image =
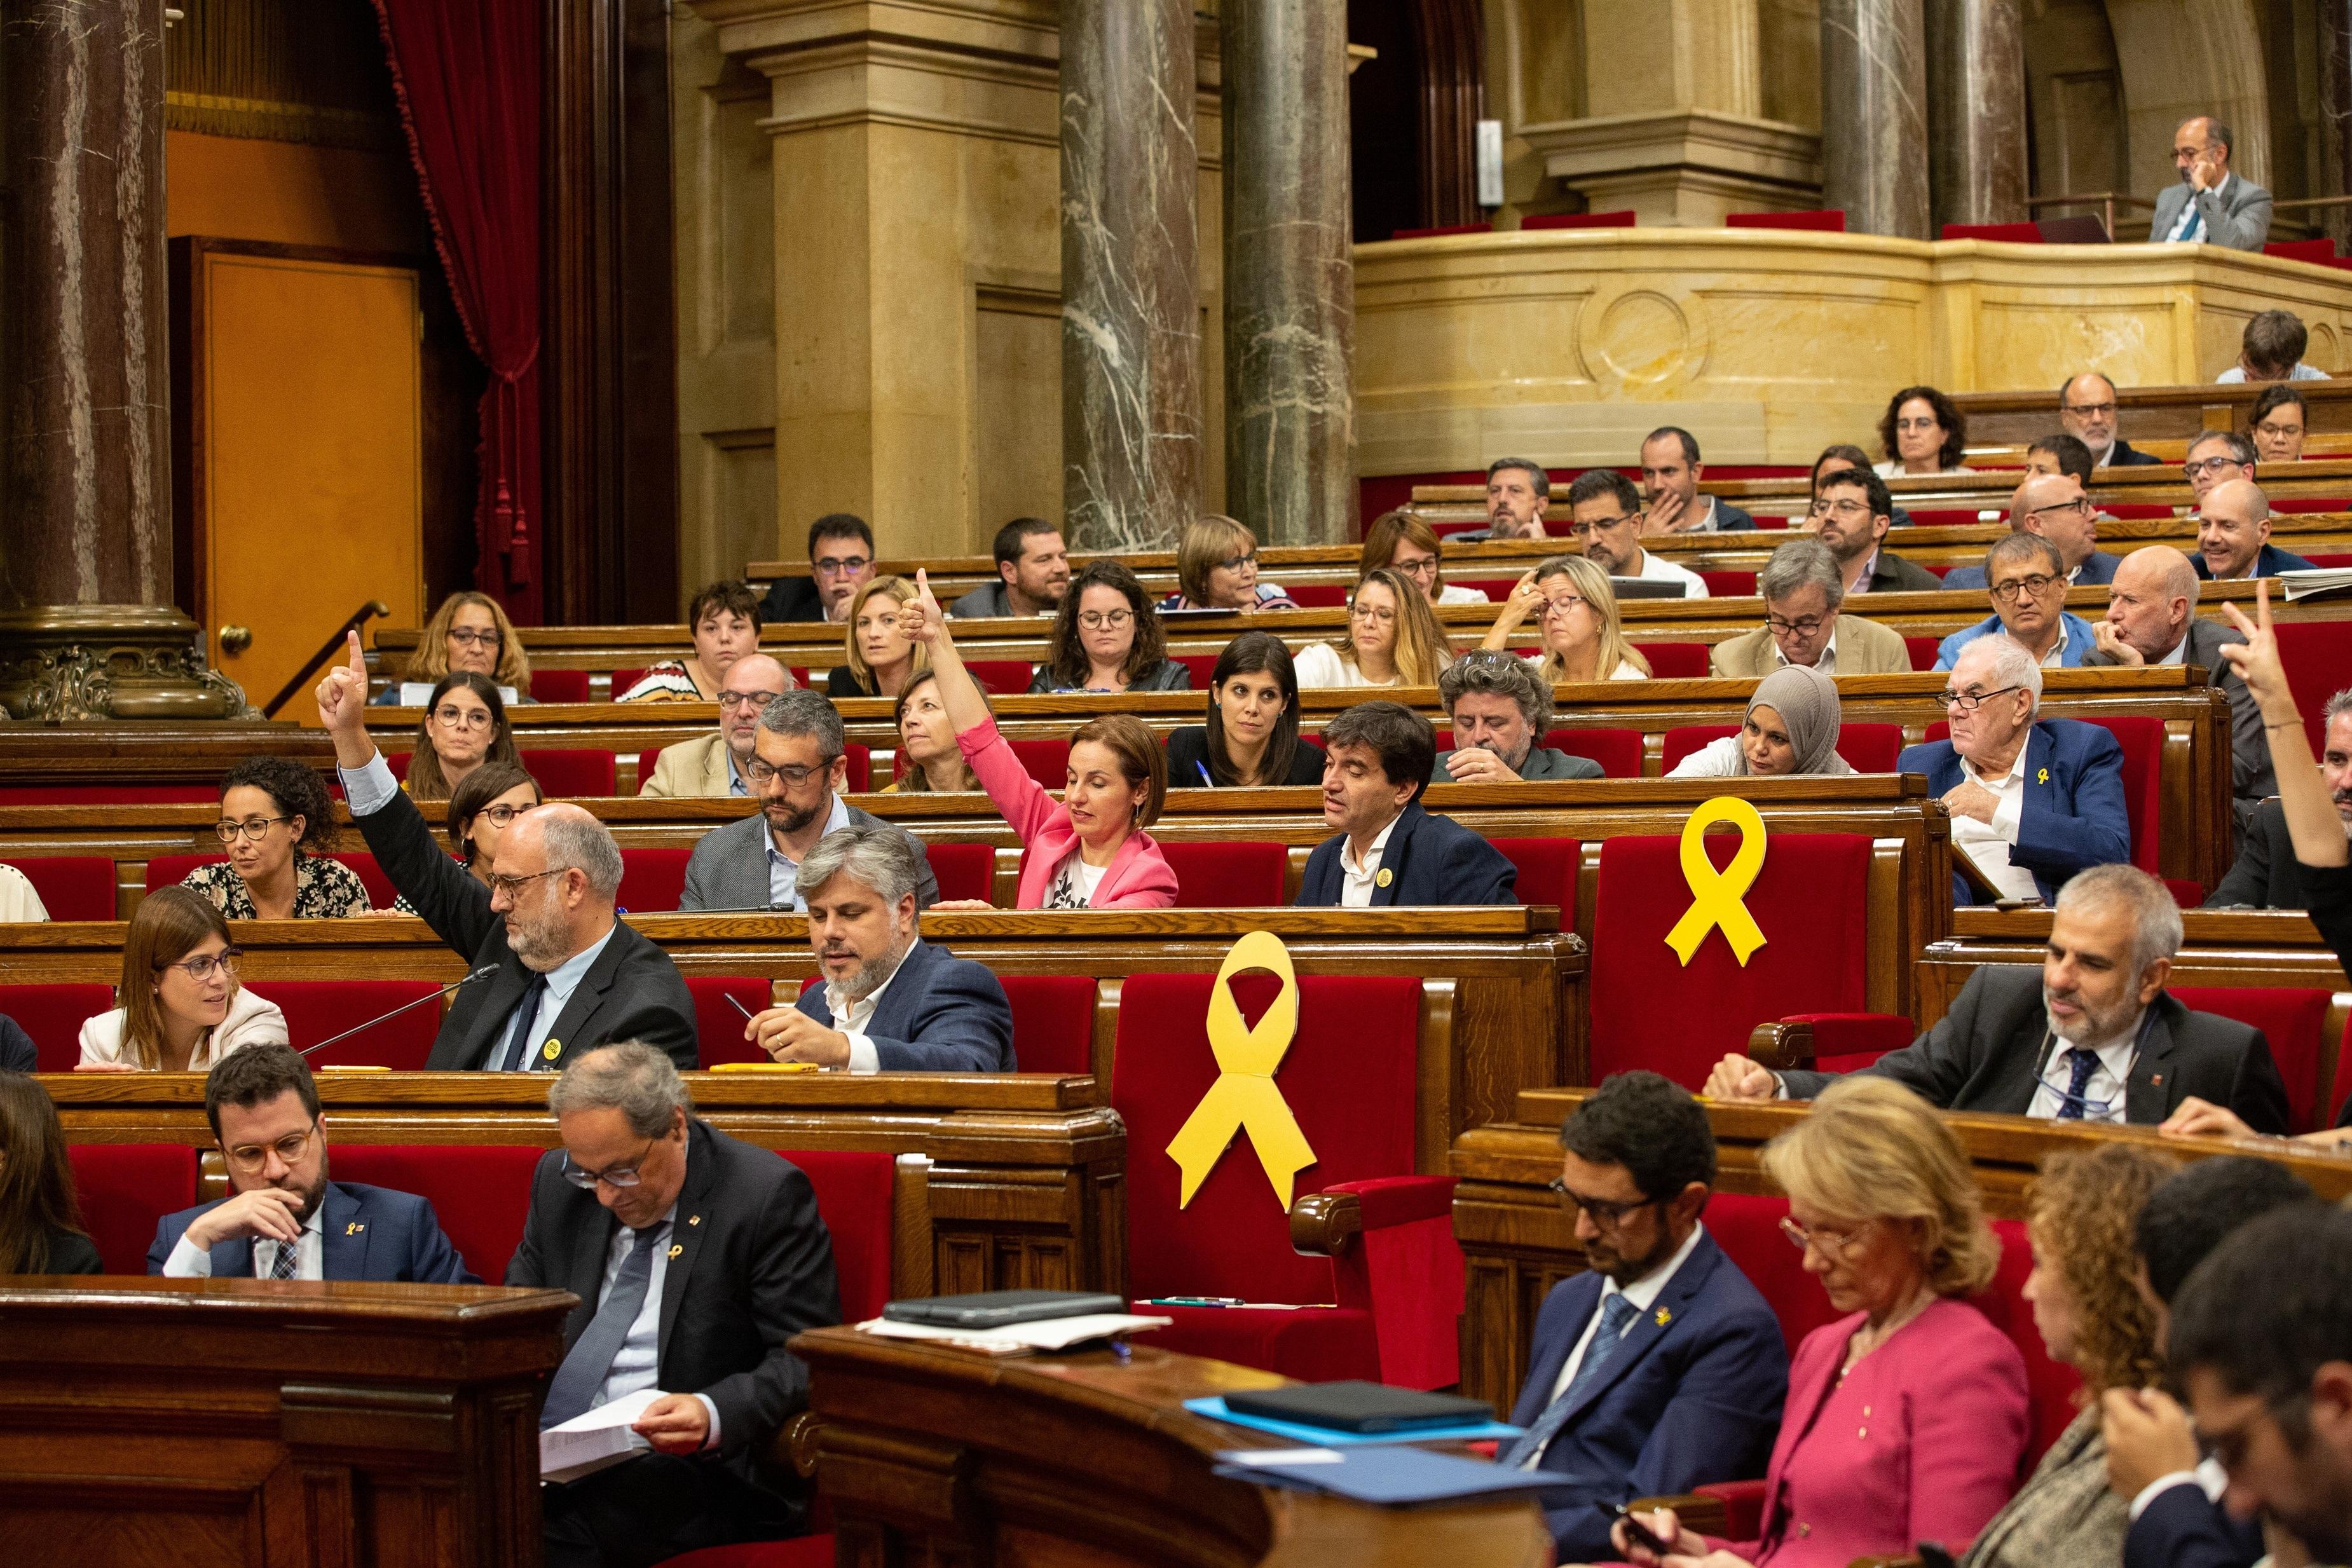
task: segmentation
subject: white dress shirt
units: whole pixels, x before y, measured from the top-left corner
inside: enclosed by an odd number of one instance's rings
[[[2011,863],[2010,850],[2018,841],[2023,797],[2026,745],[2021,745],[2016,758],[2006,775],[1998,779],[1986,778],[1968,758],[1960,758],[1964,779],[1990,791],[1997,804],[1990,826],[1970,816],[1954,816],[1952,826],[1953,841],[2007,898],[2037,899],[2041,894],[2032,872]]]
[[[2194,1485],[2203,1491],[2210,1502],[2218,1503],[2227,1487],[2227,1472],[2216,1458],[2202,1458],[2195,1469],[2171,1472],[2154,1480],[2137,1493],[2127,1507],[2130,1521],[2137,1522],[2158,1495],[2178,1485]]]
[[[829,980],[824,985],[824,1002],[834,1019],[833,1029],[845,1036],[849,1045],[849,1057],[846,1071],[855,1073],[872,1073],[879,1071],[878,1054],[871,1039],[864,1030],[872,1019],[880,999],[898,977],[896,968],[888,979],[856,1003],[847,1003],[840,986]]]
[[[1824,675],[1834,675],[1837,652],[1836,634],[1833,629],[1827,643],[1812,666]],[[1775,668],[1787,667],[1790,663],[1780,647],[1776,638],[1772,642]]]
[[[2082,1107],[2083,1121],[2122,1125],[2126,1121],[2126,1091],[2147,1016],[2145,1010],[2130,1030],[2116,1040],[2094,1048],[2099,1060],[2082,1092],[2084,1101],[2105,1104],[2104,1113],[2087,1103]],[[2074,1044],[2060,1038],[2052,1040],[2050,1053],[2027,1113],[2037,1118],[2057,1118],[2072,1082],[2073,1069],[2069,1054]]]
[[[765,839],[771,905],[778,909],[804,912],[806,907],[797,887],[798,862],[788,858],[778,849],[772,831]],[[823,833],[828,834],[851,826],[846,802],[836,792]]]
[[[309,1281],[323,1281],[323,1193],[320,1204],[304,1222],[296,1241],[296,1279]],[[211,1278],[212,1270],[209,1250],[194,1244],[184,1230],[163,1267],[163,1273],[165,1278]],[[255,1238],[251,1244],[253,1278],[272,1279],[280,1244],[273,1239]]]
[[[2192,224],[2198,222],[2198,193],[2193,186],[2185,186],[2187,198],[2184,202],[2182,212],[2161,243],[2174,243],[2182,241]],[[2225,212],[2227,208],[2222,205],[2225,193],[2234,180],[2234,172],[2225,172],[2223,179],[2208,193],[2211,195],[2217,207]],[[2210,229],[2200,223],[2195,238],[2199,241],[2210,241]]]
[[[1360,864],[1353,860],[1353,837],[1343,840],[1340,850],[1340,860],[1343,873],[1340,908],[1365,908],[1370,906],[1386,845],[1397,821],[1402,816],[1401,811],[1373,839],[1363,862]]]
[[[1644,549],[1642,570],[1630,575],[1635,580],[1676,581],[1684,583],[1685,599],[1704,599],[1709,596],[1705,580],[1693,572]]]
[[[545,975],[546,988],[525,1040],[521,1058],[513,1064],[513,1071],[530,1071],[541,1065],[543,1045],[558,1022],[568,1001],[617,930],[617,925],[608,928],[604,936]],[[510,1043],[511,1016],[499,1034],[488,1066],[496,1071],[505,1066]]]
[[[1394,687],[1403,683],[1397,674],[1385,681],[1372,681],[1354,661],[1342,657],[1339,650],[1328,643],[1317,643],[1299,652],[1294,664],[1296,684],[1303,689]]]
[[[659,1319],[677,1207],[675,1202],[656,1223],[648,1286],[642,1309],[632,1323],[599,1391],[591,1401],[591,1409],[658,1385]],[[598,1291],[597,1303],[599,1310],[610,1294],[635,1244],[635,1231],[627,1225],[616,1225]],[[720,1439],[720,1418],[713,1400],[699,1392],[693,1396],[704,1406],[709,1427],[704,1450],[717,1448]]]
[[[49,917],[42,901],[29,879],[14,866],[0,864],[0,923],[26,923],[46,922]]]
[[[1601,1292],[1581,1333],[1564,1362],[1547,1401],[1547,1406],[1564,1396],[1587,1356],[1609,1298],[1622,1292],[1636,1310],[1619,1332],[1621,1339],[1651,1308],[1694,1251],[1704,1230],[1704,1224],[1695,1226],[1691,1234],[1665,1261],[1622,1291],[1613,1279],[1604,1278]],[[1532,1469],[1539,1465],[1548,1443],[1530,1456],[1522,1468]]]

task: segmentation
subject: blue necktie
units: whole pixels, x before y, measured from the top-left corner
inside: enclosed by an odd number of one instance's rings
[[[1535,1458],[1565,1425],[1578,1404],[1579,1396],[1598,1375],[1621,1345],[1625,1328],[1639,1311],[1621,1291],[1608,1296],[1601,1307],[1600,1322],[1582,1360],[1567,1390],[1545,1410],[1535,1424],[1511,1444],[1499,1461],[1505,1469],[1523,1468]]]
[[[2189,201],[2189,220],[2181,232],[2179,243],[2189,243],[2198,239],[2202,229],[2201,210],[2196,206],[2193,191]]]
[[[2093,1073],[2100,1064],[2096,1052],[2087,1048],[2073,1047],[2065,1053],[2071,1068],[2071,1081],[2055,1115],[2057,1120],[2082,1120],[2085,1113],[2084,1096]]]
[[[297,1242],[278,1242],[271,1271],[271,1279],[282,1281],[293,1281],[299,1277],[299,1239]]]
[[[540,1420],[541,1430],[578,1416],[591,1408],[646,1300],[656,1245],[663,1226],[658,1224],[634,1230],[634,1244],[610,1291],[552,1377]]]
[[[548,989],[547,980],[543,974],[534,972],[524,995],[511,1017],[505,1042],[491,1064],[494,1071],[511,1071],[527,1070],[533,1065],[531,1059],[536,1041],[528,1038]]]

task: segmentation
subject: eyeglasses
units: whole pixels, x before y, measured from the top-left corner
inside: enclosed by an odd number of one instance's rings
[[[1418,579],[1433,578],[1439,570],[1440,562],[1437,557],[1427,557],[1410,561],[1391,560],[1390,569]]]
[[[643,1161],[658,1139],[649,1140],[646,1147],[626,1165],[615,1166],[601,1171],[590,1171],[575,1165],[566,1152],[561,1173],[565,1180],[584,1190],[593,1190],[599,1183],[617,1188],[630,1188],[640,1185],[642,1178],[640,1169]]]
[[[287,1135],[268,1145],[241,1145],[226,1150],[227,1160],[237,1169],[247,1174],[255,1174],[266,1168],[268,1156],[274,1153],[282,1165],[290,1168],[304,1157],[312,1140],[320,1131],[315,1118],[310,1126],[302,1132]]]
[[[1866,502],[1851,500],[1831,501],[1817,499],[1811,504],[1811,514],[1818,517],[1834,516],[1843,520],[1865,521],[1873,519],[1874,514]]]
[[[233,977],[238,973],[243,955],[240,947],[229,946],[218,955],[200,954],[176,963],[158,964],[156,969],[175,968],[184,971],[194,982],[202,983],[209,979],[216,970],[225,975]]]
[[[2073,499],[2035,508],[2026,514],[2029,518],[2037,519],[2055,514],[2074,513],[2079,515],[2089,510],[2089,503],[2086,498],[2078,497]]]
[[[1396,612],[1392,609],[1372,606],[1360,601],[1349,605],[1348,613],[1350,620],[1364,620],[1375,624],[1392,624],[1396,618]]]
[[[1990,591],[1993,598],[2005,603],[2015,603],[2021,595],[2038,598],[2049,591],[2053,584],[2064,585],[2064,578],[2037,573],[1990,585]]]
[[[2114,401],[2084,404],[2062,405],[2061,413],[2093,417],[2110,417],[2116,413],[2117,405]]]
[[[1956,691],[1948,688],[1940,694],[1939,701],[1948,708],[1956,708],[1964,713],[1974,713],[1983,703],[1994,697],[2024,688],[2013,685],[1980,693]]]
[[[234,843],[240,836],[256,842],[264,839],[272,824],[289,823],[293,818],[287,816],[252,818],[241,821],[224,820],[216,823],[215,831],[219,841],[226,844]]]
[[[487,708],[467,709],[446,704],[434,710],[433,717],[438,722],[453,729],[481,730],[494,727],[495,718]]]
[[[1933,416],[1897,419],[1895,428],[1899,432],[1911,433],[1920,433],[1942,428],[1940,421]]]
[[[818,559],[813,562],[814,570],[819,575],[833,577],[861,572],[872,564],[871,558],[859,556],[844,558],[829,557]]]
[[[2229,469],[2243,466],[2233,456],[2221,455],[2189,462],[2184,465],[2184,473],[2191,479],[2208,476],[2216,476]]]
[[[486,807],[475,814],[475,821],[485,821],[502,830],[511,823],[514,818],[523,811],[533,808],[501,803]]]
[[[1628,1214],[1664,1201],[1648,1198],[1630,1201],[1606,1200],[1588,1197],[1572,1191],[1563,1177],[1551,1180],[1547,1186],[1568,1205],[1580,1210],[1601,1228],[1615,1228]]]
[[[1547,599],[1543,612],[1547,615],[1564,619],[1574,611],[1588,605],[1589,601],[1581,596],[1573,594],[1564,594],[1557,598]]]
[[[1801,1252],[1810,1246],[1818,1249],[1828,1257],[1842,1257],[1853,1247],[1860,1231],[1871,1222],[1864,1221],[1853,1229],[1842,1231],[1822,1227],[1807,1228],[1790,1218],[1783,1218],[1780,1222],[1780,1229],[1791,1245]]]
[[[790,788],[798,789],[806,785],[813,778],[829,771],[835,758],[828,758],[814,766],[789,765],[781,768],[771,765],[755,757],[744,764],[742,770],[748,781],[753,784],[763,784],[781,777]]]
[[[465,645],[481,648],[494,648],[502,644],[502,634],[495,629],[452,629],[446,633],[449,641]]]
[[[571,867],[551,867],[540,873],[519,875],[494,873],[488,878],[493,895],[503,892],[511,902],[518,897],[523,885],[545,877],[560,874]]]
[[[1818,633],[1827,622],[1826,617],[1820,615],[1809,615],[1793,621],[1768,614],[1764,624],[1775,638],[1791,635],[1799,635],[1809,638]]]
[[[1077,624],[1085,630],[1096,632],[1123,628],[1135,620],[1134,612],[1126,609],[1105,612],[1083,612],[1076,617]]]
[[[1637,512],[1633,514],[1570,524],[1568,531],[1572,538],[1583,539],[1598,529],[1616,529],[1630,524],[1639,524],[1643,514]]]
[[[722,710],[732,711],[746,706],[762,708],[782,694],[773,692],[738,692],[723,690],[717,694],[717,702]]]
[[[1239,571],[1245,569],[1255,571],[1258,564],[1258,556],[1253,552],[1225,559],[1214,564],[1218,569],[1229,571]]]

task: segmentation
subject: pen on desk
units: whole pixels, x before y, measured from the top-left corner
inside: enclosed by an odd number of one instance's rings
[[[1174,1306],[1209,1308],[1236,1308],[1247,1305],[1244,1298],[1206,1296],[1175,1296],[1147,1299],[1139,1304],[1150,1306]]]
[[[1209,768],[1204,761],[1196,759],[1195,766],[1204,787],[1214,787],[1213,779]]]

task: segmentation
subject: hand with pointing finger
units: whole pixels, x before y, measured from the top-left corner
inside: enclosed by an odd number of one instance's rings
[[[347,662],[329,668],[316,691],[320,722],[335,744],[338,764],[353,770],[365,766],[377,749],[366,733],[364,710],[367,703],[369,679],[359,635],[355,629],[347,634]]]

